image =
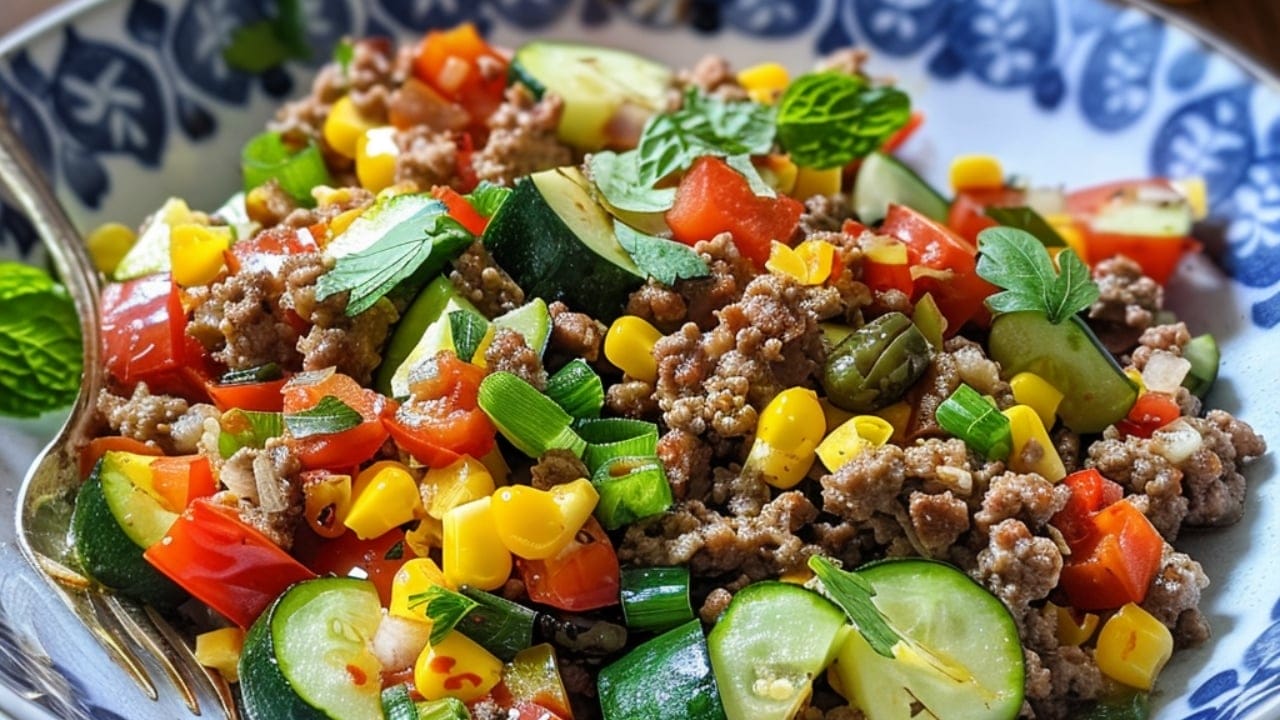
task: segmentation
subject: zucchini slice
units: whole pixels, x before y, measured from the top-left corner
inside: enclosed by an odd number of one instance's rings
[[[891,203],[905,205],[938,222],[947,223],[950,204],[941,194],[910,168],[892,156],[879,152],[873,152],[864,159],[858,171],[852,195],[854,209],[860,221],[868,225],[879,222],[885,217],[888,207]]]
[[[494,259],[528,295],[549,301],[563,300],[574,310],[585,312],[608,324],[621,313],[630,294],[644,282],[645,276],[617,240],[610,217],[591,195],[587,180],[576,167],[564,167],[536,173],[517,184],[513,192],[490,221],[483,238],[484,244]]]
[[[708,656],[707,645],[700,622],[696,618],[642,644],[601,670],[598,677],[598,692],[604,720],[726,720]]]
[[[383,717],[381,690],[381,665],[370,649],[370,642],[382,617],[379,596],[371,582],[349,578],[323,578],[297,583],[280,596],[254,623],[246,638],[239,666],[241,692],[246,715],[251,720],[377,718]]]

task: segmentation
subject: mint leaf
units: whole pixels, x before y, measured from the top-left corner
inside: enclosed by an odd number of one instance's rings
[[[65,290],[41,270],[17,263],[0,261],[0,414],[21,417],[32,417],[71,404],[80,390],[83,360],[79,318],[73,301]]]
[[[731,155],[726,158],[726,164],[737,171],[746,179],[750,188],[755,195],[772,198],[776,197],[776,191],[762,177],[747,155]]]
[[[615,219],[615,233],[621,245],[630,255],[642,272],[667,285],[672,285],[679,279],[706,277],[711,273],[702,257],[690,247],[678,242],[642,233]]]
[[[889,87],[870,87],[860,78],[836,70],[803,75],[789,86],[779,101],[777,119],[778,140],[797,165],[819,169],[843,166],[876,150],[891,135],[906,123],[910,115],[910,99],[902,91]]]
[[[1058,323],[1089,306],[1099,295],[1098,286],[1091,280],[1088,268],[1071,249],[1063,249],[1058,253],[1059,272],[1044,245],[1027,231],[1006,227],[996,227],[983,230],[979,235],[978,275],[1004,290],[987,298],[987,305],[995,313],[1026,311],[1043,312],[1052,323]]]
[[[439,644],[470,611],[478,606],[477,602],[468,597],[438,585],[433,585],[423,592],[408,596],[408,608],[413,609],[425,605],[424,611],[426,616],[432,623],[429,643],[433,645]]]
[[[474,356],[488,331],[490,323],[479,314],[469,310],[461,309],[449,313],[448,318],[451,336],[457,356],[465,361],[469,361]]]
[[[471,193],[465,196],[468,201],[479,214],[487,218],[492,217],[506,200],[512,191],[511,188],[498,185],[483,179]]]
[[[676,191],[674,187],[656,189],[641,182],[638,163],[640,156],[636,150],[620,153],[606,151],[593,154],[589,162],[590,175],[597,188],[609,205],[619,210],[635,212],[664,212],[673,206]]]
[[[843,609],[855,628],[874,651],[887,658],[894,658],[893,647],[903,640],[872,601],[875,591],[869,582],[855,573],[842,570],[825,557],[815,555],[810,557],[808,564],[822,584],[825,594]]]
[[[641,187],[649,188],[672,173],[688,168],[697,158],[707,155],[721,156],[762,154],[771,151],[775,134],[774,111],[771,107],[748,101],[728,102],[704,95],[695,88],[686,93],[684,106],[677,112],[652,116],[646,124],[636,150],[639,154],[638,165],[638,180]]]
[[[291,413],[283,415],[283,423],[293,437],[304,438],[317,435],[334,434],[356,427],[363,422],[363,417],[355,410],[335,396],[325,395],[314,407],[295,413]]]

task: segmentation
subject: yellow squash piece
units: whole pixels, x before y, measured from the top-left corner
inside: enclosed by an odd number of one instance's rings
[[[887,419],[874,415],[858,415],[843,423],[825,437],[817,447],[816,453],[828,471],[833,472],[867,448],[882,446],[891,439],[895,432],[895,428]]]
[[[432,587],[440,586],[452,589],[438,565],[432,559],[425,557],[418,557],[406,561],[397,572],[392,581],[391,598],[388,608],[389,614],[406,619],[430,623],[425,613],[427,604],[415,602],[414,597],[423,594]]]
[[[426,511],[429,516],[439,520],[452,508],[492,494],[496,486],[489,469],[481,462],[469,456],[464,456],[447,467],[428,470],[423,480],[423,486],[428,489],[430,498]]]
[[[137,235],[133,229],[120,223],[113,222],[104,224],[91,231],[85,240],[88,251],[96,269],[106,275],[110,276],[137,240]]]
[[[422,512],[422,502],[415,477],[404,464],[393,461],[383,461],[370,466],[359,474],[353,492],[354,498],[344,523],[349,528],[362,540],[378,537],[390,530],[412,520]]]
[[[1009,468],[1020,473],[1037,473],[1052,482],[1057,482],[1066,476],[1065,467],[1037,412],[1027,405],[1015,405],[1002,412],[1010,421],[1012,448],[1008,461]],[[1029,462],[1024,456],[1024,451],[1033,440],[1040,448],[1039,456]]]
[[[795,185],[791,193],[793,197],[802,199],[817,195],[824,196],[831,196],[840,193],[843,167],[837,166],[831,168],[821,169],[802,167],[798,169]]]
[[[170,231],[170,260],[172,279],[181,286],[186,287],[206,285],[214,281],[225,268],[225,252],[230,246],[232,239],[230,228],[224,226],[214,227],[192,223],[184,223],[173,226]]]
[[[623,315],[614,320],[607,332],[603,347],[606,358],[630,377],[652,383],[657,379],[657,363],[653,355],[653,348],[657,341],[662,338],[662,333],[642,318],[630,315]]]
[[[757,434],[746,462],[746,469],[759,473],[767,483],[780,489],[788,489],[797,484],[807,473],[815,458],[815,449],[826,431],[825,416],[815,393],[807,388],[793,387],[778,393],[761,414],[757,427]]]
[[[346,532],[345,522],[352,504],[352,479],[350,475],[342,474],[325,474],[318,478],[304,482],[303,488],[304,498],[304,516],[311,529],[322,537],[335,538]]]
[[[227,627],[199,634],[196,638],[194,653],[196,660],[201,665],[216,670],[230,683],[238,682],[238,664],[243,648],[245,633],[240,627]]]
[[[512,571],[512,556],[499,537],[489,496],[450,509],[443,518],[443,546],[442,551],[443,567],[446,579],[455,586],[470,585],[483,590],[495,590],[505,583]]]
[[[527,485],[514,485],[498,489],[492,496],[492,512],[499,536],[504,546],[513,554],[524,559],[546,559],[554,556],[567,546],[591,515],[599,499],[598,493],[588,480],[580,478],[572,482],[558,485],[544,491]]]
[[[452,631],[438,644],[428,645],[418,658],[414,673],[415,689],[427,700],[437,700],[449,697],[468,702],[482,698],[494,688],[501,678],[503,663],[478,644],[460,632]]]
[[[1033,373],[1024,371],[1015,375],[1009,382],[1014,398],[1017,403],[1031,407],[1037,414],[1046,429],[1052,428],[1056,421],[1057,410],[1064,396],[1062,392],[1038,375]]]
[[[745,89],[752,100],[764,104],[773,104],[789,85],[790,79],[787,69],[781,64],[774,62],[765,62],[741,70],[737,75],[738,83]]]
[[[334,102],[324,123],[322,131],[325,141],[335,152],[348,158],[356,158],[359,141],[366,132],[378,126],[362,116],[349,95],[345,95]]]
[[[395,170],[400,151],[395,139],[396,129],[391,126],[371,128],[361,135],[357,143],[356,162],[356,173],[361,186],[375,193],[390,187],[395,183]]]
[[[1092,637],[1100,622],[1099,616],[1093,613],[1085,613],[1082,618],[1078,619],[1071,609],[1050,604],[1056,614],[1057,620],[1058,641],[1063,646],[1079,646],[1086,642]]]
[[[1003,169],[999,160],[993,156],[978,154],[959,155],[952,161],[949,176],[951,186],[954,192],[969,190],[998,189],[1003,187],[1004,181]]]
[[[1157,676],[1171,656],[1173,648],[1173,638],[1168,628],[1162,623],[1136,604],[1128,603],[1107,620],[1099,634],[1097,641],[1096,660],[1101,672],[1112,679],[1129,686],[1149,691],[1154,685]]]

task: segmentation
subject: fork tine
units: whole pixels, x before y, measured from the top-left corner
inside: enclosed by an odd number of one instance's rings
[[[132,641],[150,653],[168,677],[172,685],[180,692],[187,707],[195,716],[201,716],[201,711],[199,701],[189,681],[182,674],[174,663],[175,650],[158,631],[137,604],[121,600],[118,596],[98,594],[97,599],[111,614],[118,625]]]
[[[190,647],[181,635],[163,616],[150,606],[144,606],[144,610],[155,627],[168,642],[170,646],[183,660],[183,665],[190,673],[194,667],[209,684],[217,696],[224,714],[228,720],[239,720],[239,714],[230,685],[221,674],[199,663]]]
[[[132,648],[121,642],[118,636],[112,633],[104,622],[107,611],[98,605],[99,594],[92,590],[67,592],[59,587],[58,594],[62,596],[64,602],[77,616],[85,627],[114,660],[152,701],[158,700],[158,692],[143,664]]]

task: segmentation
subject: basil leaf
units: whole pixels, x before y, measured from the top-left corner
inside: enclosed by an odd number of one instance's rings
[[[1042,243],[1027,231],[1006,227],[984,229],[978,236],[979,254],[976,274],[1004,290],[987,298],[987,306],[995,313],[1035,311],[1044,313],[1051,322],[1058,323],[1089,306],[1099,295],[1099,289],[1091,278],[1087,267],[1071,249],[1062,249],[1058,255],[1059,272]]]
[[[319,435],[338,433],[355,427],[363,423],[363,417],[355,410],[333,395],[326,395],[313,407],[296,413],[284,414],[283,419],[284,424],[294,438],[303,438]]]
[[[707,96],[692,88],[686,95],[684,106],[676,112],[654,116],[647,122],[638,145],[638,181],[641,186],[649,188],[672,173],[688,168],[697,158],[706,155],[720,156],[762,154],[771,151],[775,132],[774,111],[771,107],[748,101],[730,102]]]
[[[428,642],[434,645],[442,642],[447,635],[478,603],[470,598],[441,586],[433,585],[423,592],[408,596],[408,607],[412,609],[425,605],[425,616],[433,622]]]
[[[676,192],[675,187],[656,189],[640,182],[639,167],[639,153],[635,151],[620,153],[606,151],[593,154],[589,162],[590,175],[598,190],[610,206],[619,210],[635,212],[664,212],[673,206]]]
[[[842,72],[828,71],[803,75],[788,87],[778,104],[777,131],[779,142],[799,166],[821,169],[842,166],[875,150],[893,133],[906,123],[910,115],[910,99],[902,91],[889,87],[869,87],[862,79]]]
[[[903,640],[871,600],[876,593],[869,582],[859,575],[841,569],[825,557],[815,555],[810,557],[808,564],[822,584],[825,594],[843,609],[855,628],[873,650],[884,657],[893,658],[893,647]]]
[[[464,196],[479,214],[487,218],[492,217],[506,200],[512,191],[511,188],[497,185],[484,179],[470,194]]]
[[[80,389],[83,359],[79,319],[74,303],[64,288],[39,269],[12,262],[0,262],[0,415],[31,417],[71,404]]]
[[[643,272],[666,285],[672,285],[679,279],[706,277],[710,274],[709,268],[701,256],[690,247],[678,242],[642,233],[615,219],[615,233],[619,242]]]
[[[268,439],[281,436],[284,430],[283,414],[279,412],[250,411],[234,408],[224,413],[219,422],[221,429],[218,440],[219,453],[224,459],[229,458],[238,450],[244,447],[263,448]]]

